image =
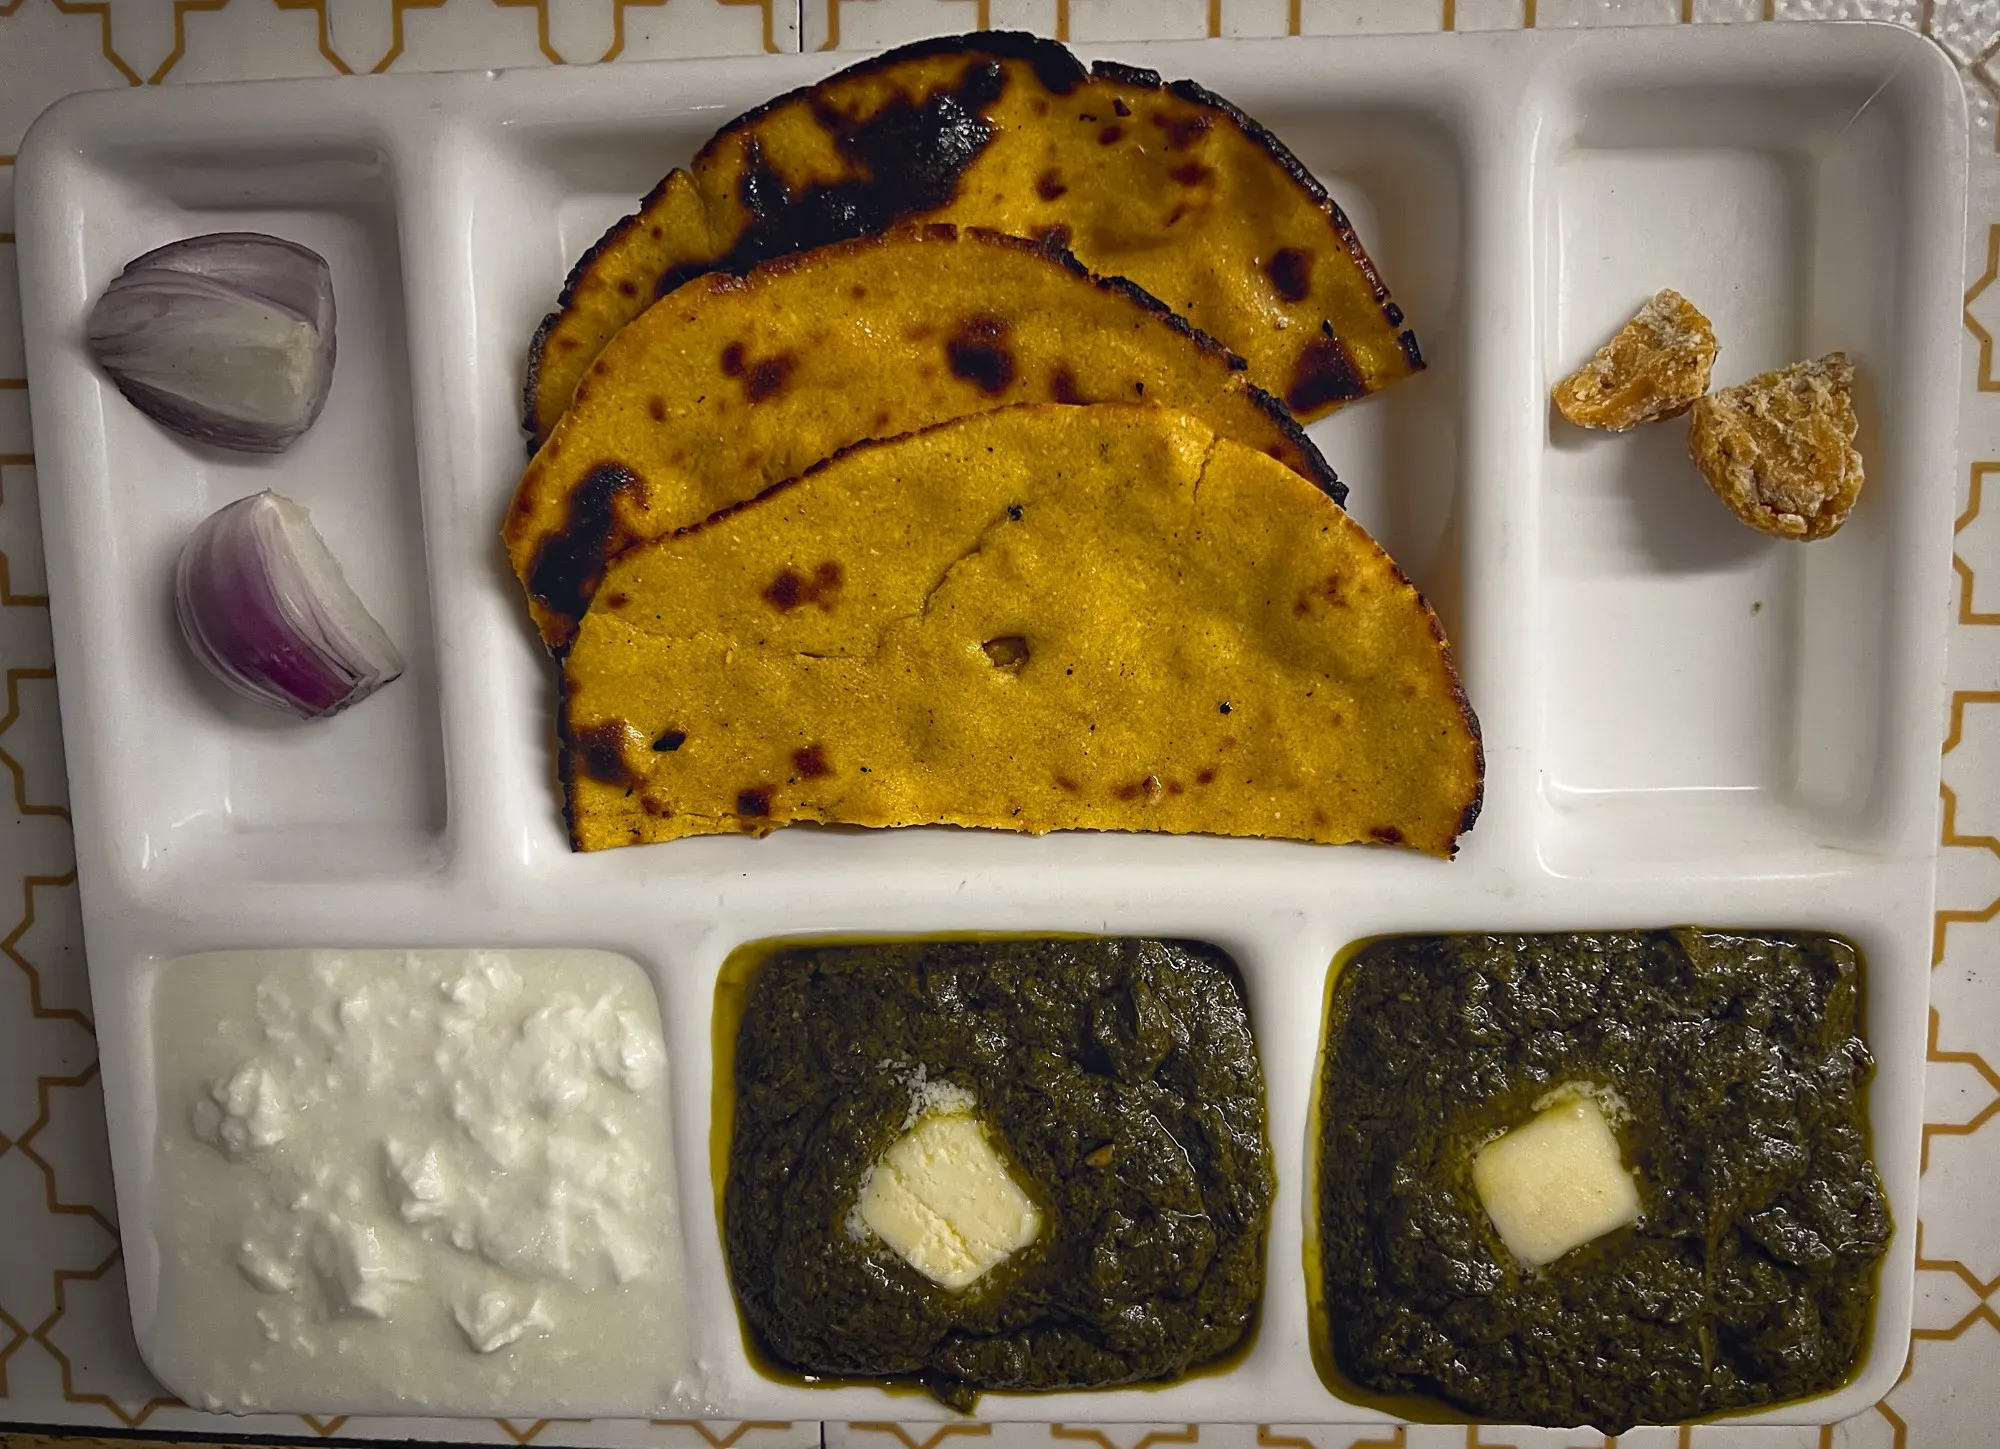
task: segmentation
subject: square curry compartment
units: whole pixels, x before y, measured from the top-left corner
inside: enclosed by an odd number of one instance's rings
[[[446,813],[435,644],[418,485],[403,259],[390,157],[361,126],[330,127],[320,136],[183,127],[183,136],[57,116],[28,143],[22,165],[23,255],[34,255],[38,282],[28,310],[51,590],[79,835],[99,845],[131,889],[170,892],[219,881],[315,880],[345,875],[396,876],[436,868]],[[229,230],[265,232],[310,246],[328,260],[335,295],[337,358],[330,394],[318,422],[284,453],[268,456],[212,448],[169,433],[124,399],[87,356],[82,333],[91,305],[129,260],[172,240]],[[182,545],[199,522],[229,502],[267,489],[299,503],[406,661],[404,676],[350,712],[309,724],[234,696],[201,668],[183,642],[174,611],[174,570]],[[58,249],[45,243],[50,225],[67,233]]]
[[[1716,1416],[1712,1422],[1734,1424],[1833,1424],[1863,1411],[1893,1389],[1906,1363],[1913,1310],[1926,1027],[1929,897],[1921,877],[1891,870],[1842,881],[1764,883],[1748,880],[1604,892],[1553,879],[1514,901],[1454,906],[1424,913],[1421,926],[1398,905],[1356,910],[1346,924],[1398,923],[1391,929],[1359,931],[1344,941],[1320,975],[1324,1004],[1315,1028],[1311,1127],[1304,1151],[1305,1272],[1312,1276],[1318,1265],[1325,1048],[1330,1044],[1328,1012],[1340,974],[1365,948],[1413,938],[1651,932],[1686,926],[1721,932],[1822,935],[1846,941],[1859,957],[1857,1032],[1875,1064],[1863,1096],[1867,1146],[1886,1198],[1891,1230],[1885,1252],[1871,1274],[1872,1299],[1858,1357],[1844,1380],[1822,1393]],[[1333,1363],[1328,1319],[1341,1305],[1325,1302],[1320,1281],[1307,1284],[1313,1361],[1318,1379],[1356,1414],[1441,1423],[1463,1421],[1465,1413],[1433,1397],[1380,1395],[1358,1388]]]

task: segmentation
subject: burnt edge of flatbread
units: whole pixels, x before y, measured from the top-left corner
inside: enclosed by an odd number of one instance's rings
[[[1327,215],[1342,246],[1361,269],[1390,327],[1399,329],[1398,342],[1413,373],[1426,366],[1413,330],[1403,327],[1404,314],[1390,296],[1347,215],[1283,142],[1235,105],[1191,80],[1164,82],[1157,71],[1106,60],[1097,61],[1088,69],[1061,43],[1018,31],[986,31],[933,37],[885,51],[765,102],[724,125],[699,149],[689,166],[691,171],[734,134],[787,105],[808,100],[816,89],[840,81],[865,76],[901,63],[944,55],[964,55],[968,61],[1022,61],[1052,95],[1068,95],[1091,78],[1141,89],[1164,90],[1182,100],[1216,111],[1275,159],[1280,168]],[[603,251],[635,224],[671,180],[671,172],[646,195],[639,211],[618,220],[582,255],[567,276],[556,310],[546,316],[531,340],[523,392],[523,425],[529,434],[528,450],[531,454],[542,439],[537,429],[535,399],[547,336],[570,307],[578,284]],[[703,271],[730,270],[735,249],[703,265]],[[753,209],[753,223],[746,233],[768,218]],[[908,221],[921,218],[922,210],[903,214]],[[774,255],[751,259],[751,265],[778,258]],[[655,278],[656,296],[666,279]]]
[[[1197,83],[1186,79],[1165,84],[1166,91],[1182,99],[1217,110],[1231,120],[1251,141],[1266,150],[1294,182],[1328,215],[1342,244],[1365,277],[1388,325],[1399,330],[1398,343],[1413,372],[1427,367],[1413,329],[1403,327],[1404,314],[1392,298],[1348,217],[1317,179],[1279,138],[1234,104]],[[1132,70],[1109,62],[1097,62],[1097,70]]]
[[[1440,617],[1393,556],[1382,549],[1395,577],[1411,590],[1428,622],[1430,630],[1446,665],[1452,694],[1470,736],[1474,751],[1474,790],[1462,813],[1450,846],[1449,857],[1456,858],[1459,839],[1473,829],[1483,809],[1486,762],[1481,724],[1465,692],[1453,648],[1445,633]]]
[[[1483,805],[1486,766],[1481,725],[1464,690],[1455,655],[1436,612],[1393,557],[1381,549],[1394,577],[1411,591],[1425,617],[1448,673],[1451,693],[1469,733],[1474,749],[1474,788],[1460,818],[1447,855],[1456,858],[1459,839],[1476,825]],[[751,497],[721,508],[701,520],[672,531],[661,538],[683,538],[702,531],[801,484],[851,454],[960,424],[965,419],[953,419],[889,437],[862,440],[840,449],[791,478],[775,482]],[[552,653],[558,677],[557,735],[563,816],[573,852],[582,852],[575,826],[574,772],[577,743],[571,722],[567,655],[582,627],[581,618],[572,634]],[[992,414],[1020,407],[1042,407],[1048,403],[1022,403],[991,410]],[[991,233],[1013,243],[1024,240]]]
[[[531,457],[543,440],[538,429],[536,404],[543,360],[549,334],[572,306],[577,288],[585,274],[595,265],[602,253],[639,223],[641,216],[662,196],[676,169],[667,172],[641,200],[638,210],[617,220],[580,255],[567,274],[558,296],[556,308],[542,318],[530,340],[522,393],[522,427],[528,433],[527,450]]]

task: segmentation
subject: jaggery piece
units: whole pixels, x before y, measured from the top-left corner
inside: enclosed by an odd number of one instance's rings
[[[1763,374],[1699,400],[1691,412],[1688,452],[1716,494],[1746,524],[1782,538],[1809,541],[1829,536],[1843,525],[1864,483],[1863,460],[1852,444],[1857,425],[1851,401],[1854,368],[1842,352]]]
[[[1553,393],[1555,405],[1566,419],[1580,427],[1620,431],[1686,411],[1706,390],[1717,346],[1709,320],[1679,293],[1663,288],[1584,366],[1558,384]]]

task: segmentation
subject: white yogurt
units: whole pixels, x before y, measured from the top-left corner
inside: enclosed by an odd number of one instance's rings
[[[159,1308],[143,1348],[156,1374],[187,1401],[212,1410],[551,1414],[581,1400],[639,1415],[667,1410],[686,1364],[682,1261],[664,1087],[665,1057],[656,999],[642,971],[625,957],[586,951],[231,952],[180,959],[164,968],[153,1002],[161,1130],[153,1189],[161,1268]]]

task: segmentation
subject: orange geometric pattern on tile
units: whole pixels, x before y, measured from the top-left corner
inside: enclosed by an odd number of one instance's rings
[[[0,1306],[0,1327],[5,1329],[7,1336],[6,1341],[0,1344],[0,1399],[9,1395],[7,1372],[8,1361],[19,1348],[29,1340],[29,1332]]]
[[[781,1431],[792,1429],[793,1421],[744,1421],[733,1424],[712,1424],[697,1420],[671,1419],[655,1419],[650,1421],[654,1426],[687,1428],[694,1431],[713,1449],[732,1449],[746,1434],[760,1430]]]
[[[1983,272],[1965,292],[1963,314],[1965,325],[1978,342],[1976,385],[1981,392],[2000,391],[2000,378],[1994,375],[1994,334],[1975,314],[1974,307],[1980,305],[1995,282],[2000,279],[2000,222],[1988,227],[1986,263]],[[2000,294],[1996,294],[1996,301],[2000,301]]]
[[[104,0],[50,0],[57,11],[65,15],[97,16],[100,23],[103,56],[115,66],[131,85],[144,84],[142,77],[123,60],[113,45],[111,6]]]
[[[524,1428],[517,1421],[501,1418],[493,1420],[516,1445],[529,1445],[552,1423],[587,1423],[588,1419],[565,1419],[545,1418],[528,1422]]]
[[[1938,909],[1935,914],[1932,963],[1934,968],[1944,962],[1948,927],[1953,924],[1975,924],[1990,921],[2000,914],[2000,898],[1977,910],[1955,908]],[[1949,725],[1942,751],[1948,755],[1959,746],[1964,736],[1966,710],[1969,706],[2000,704],[2000,690],[1960,690],[1953,693],[1950,706]],[[1944,807],[1940,838],[1943,845],[1994,849],[2000,855],[2000,847],[1989,837],[1964,837],[1956,833],[1957,798],[1949,787],[1940,785]]]
[[[847,1427],[856,1433],[885,1435],[894,1438],[906,1449],[936,1449],[948,1439],[960,1437],[989,1437],[992,1433],[992,1425],[984,1423],[946,1423],[932,1429],[928,1426],[913,1426],[930,1430],[922,1440],[916,1438],[911,1427],[896,1423],[880,1421],[851,1422]]]
[[[12,569],[4,552],[0,552],[0,606],[47,608],[48,600],[46,594],[16,594],[11,586]],[[6,469],[13,467],[33,467],[34,455],[27,453],[0,453],[0,506],[4,506]]]
[[[56,1269],[53,1276],[56,1306],[50,1316],[34,1329],[31,1336],[59,1365],[63,1394],[68,1402],[95,1405],[108,1411],[127,1428],[138,1429],[159,1409],[181,1406],[179,1398],[164,1394],[147,1399],[135,1409],[129,1409],[109,1395],[82,1389],[76,1384],[72,1359],[52,1338],[53,1331],[62,1321],[69,1308],[69,1289],[71,1284],[99,1281],[121,1262],[122,1250],[115,1249],[93,1269],[86,1271],[64,1268]]]
[[[1942,1050],[1939,1045],[1940,1015],[1935,1007],[1930,1010],[1926,1054],[1927,1062],[1971,1067],[1994,1091],[1994,1098],[1965,1122],[1925,1122],[1922,1133],[1920,1170],[1929,1170],[1932,1137],[1943,1135],[1959,1136],[1972,1134],[2000,1112],[2000,1074],[1977,1053]],[[1921,1245],[1921,1223],[1918,1239]]]
[[[1975,606],[1975,572],[1960,553],[1954,552],[1953,567],[1960,587],[1956,621],[1962,625],[2000,625],[2000,611],[1978,611]],[[1954,534],[1960,534],[1982,516],[1984,480],[1991,474],[2000,473],[2000,462],[1980,461],[1971,465],[1967,508],[1955,521]]]
[[[23,816],[47,815],[67,820],[71,817],[68,808],[60,804],[31,802],[27,798],[26,770],[4,747],[0,747],[0,764],[12,775],[16,811]],[[10,669],[6,671],[6,711],[0,718],[0,736],[4,734],[21,719],[20,684],[27,680],[54,680],[53,667],[41,667]]]
[[[87,1203],[71,1203],[62,1201],[54,1167],[34,1149],[34,1140],[48,1125],[52,1117],[51,1094],[55,1089],[82,1087],[95,1080],[99,1065],[93,1061],[83,1072],[70,1076],[45,1076],[38,1078],[36,1089],[39,1112],[33,1123],[14,1143],[15,1148],[34,1163],[44,1178],[46,1207],[50,1213],[84,1216],[96,1222],[115,1241],[117,1237],[117,1226],[96,1207]]]
[[[1201,1430],[1197,1424],[1186,1424],[1176,1430],[1155,1430],[1146,1432],[1131,1444],[1116,1443],[1102,1430],[1086,1426],[1057,1422],[1050,1425],[1049,1432],[1051,1439],[1077,1441],[1098,1445],[1098,1449],[1152,1449],[1158,1445],[1177,1445],[1196,1443]]]
[[[615,0],[613,16],[613,41],[604,54],[597,58],[600,62],[613,60],[623,52],[626,42],[626,12],[629,7],[656,8],[665,4],[667,0]],[[766,50],[776,50],[772,34],[770,7],[768,1],[764,5],[765,30],[764,41]]]
[[[1262,1449],[1408,1449],[1408,1426],[1402,1424],[1392,1425],[1389,1438],[1352,1439],[1344,1446],[1321,1445],[1308,1438],[1277,1434],[1271,1425],[1258,1424],[1255,1443]]]
[[[75,1008],[46,1006],[40,970],[18,950],[20,941],[36,922],[36,893],[38,889],[75,885],[76,875],[73,870],[61,876],[26,876],[22,879],[23,913],[19,922],[5,938],[0,940],[0,951],[27,975],[30,985],[31,1014],[35,1019],[71,1021],[94,1035],[94,1024],[87,1014]]]
[[[1929,1341],[1943,1341],[1957,1339],[1975,1322],[1983,1321],[2000,1330],[2000,1319],[1990,1302],[1991,1296],[2000,1285],[2000,1274],[1989,1280],[1981,1280],[1963,1263],[1953,1259],[1930,1258],[1925,1255],[1923,1244],[1923,1225],[1919,1223],[1916,1265],[1919,1270],[1946,1272],[1956,1277],[1978,1297],[1978,1304],[1953,1325],[1942,1329],[1916,1328],[1912,1330],[1913,1338]]]
[[[1503,1440],[1488,1441],[1481,1426],[1468,1423],[1464,1429],[1466,1449],[1516,1449],[1515,1445]],[[1589,1449],[1615,1449],[1617,1437],[1600,1435],[1600,1446],[1589,1446]],[[1504,1434],[1507,1430],[1497,1428],[1492,1432]]]
[[[171,47],[156,61],[130,57],[119,49],[112,0],[45,0],[63,14],[98,17],[102,56],[132,85],[163,83],[186,55],[189,44],[187,15],[219,11],[246,0],[172,0]],[[338,36],[339,25],[329,14],[329,5],[339,6],[342,0],[267,0],[277,11],[311,13],[314,17],[317,53],[334,74],[382,72],[394,66],[406,51],[405,16],[408,12],[441,9],[452,0],[385,0],[390,8],[390,35],[387,48],[371,56],[350,54]],[[600,0],[610,7],[611,44],[602,53],[567,57],[552,40],[550,4],[563,5],[566,0],[482,0],[496,10],[525,9],[534,11],[540,58],[554,64],[610,61],[625,51],[627,10],[636,8],[659,9],[669,0]],[[761,13],[762,46],[766,52],[779,53],[777,0],[707,0],[717,7],[752,7]],[[25,0],[0,8],[0,20],[10,16]]]

